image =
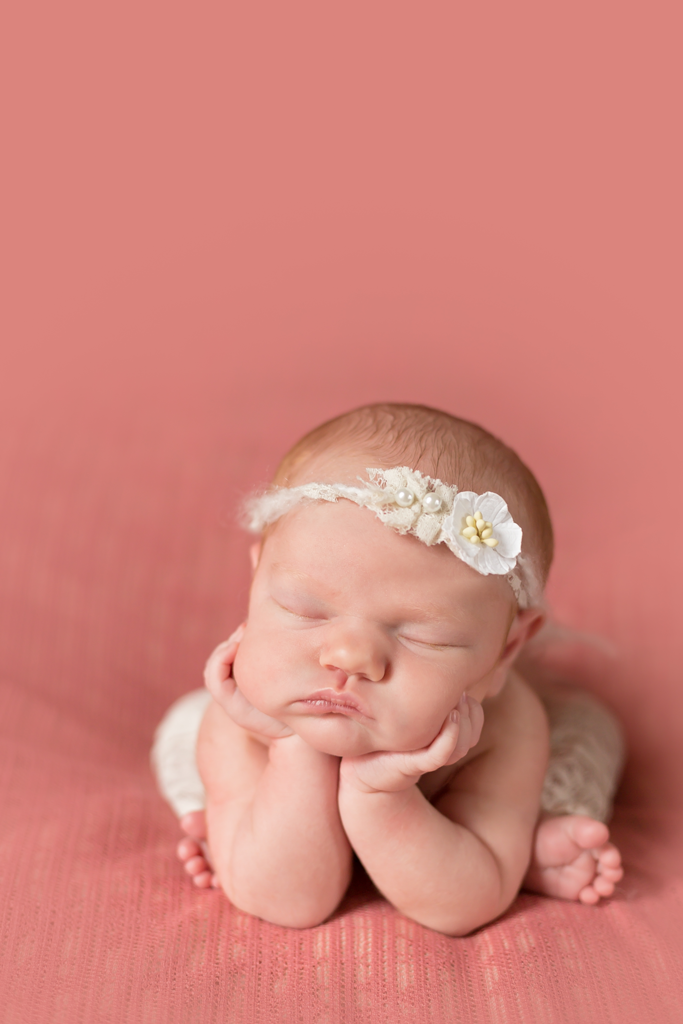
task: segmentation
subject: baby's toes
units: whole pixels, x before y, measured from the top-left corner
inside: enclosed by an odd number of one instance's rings
[[[623,878],[624,874],[623,867],[614,868],[604,867],[598,863],[598,877],[603,878],[603,879],[612,883],[617,883]]]
[[[601,847],[593,851],[600,868],[619,869],[621,866],[621,855],[617,847],[610,843],[606,843]]]
[[[199,888],[208,888],[213,887],[213,873],[209,870],[205,870],[193,876],[192,880],[195,886]]]
[[[207,853],[203,848],[205,844],[197,842],[189,837],[184,837],[177,845],[177,854],[183,865],[185,871],[192,879],[194,885],[200,888],[217,888],[217,879],[209,862]]]
[[[621,863],[621,856],[619,850],[611,843],[607,843],[598,850],[593,851],[597,861],[597,876],[607,883],[611,883],[613,892],[614,885],[623,878],[624,872]],[[598,890],[601,895],[605,895],[600,888]]]
[[[598,903],[600,899],[600,895],[594,887],[594,883],[585,887],[579,892],[578,897],[580,902],[586,905],[594,905]]]
[[[179,821],[180,826],[185,833],[192,838],[198,840],[205,839],[207,835],[206,822],[206,812],[203,810],[189,812],[181,817]]]
[[[201,855],[191,857],[184,865],[185,870],[190,876],[194,877],[206,872],[211,874],[208,870],[206,859]]]
[[[189,837],[181,839],[176,849],[179,859],[184,863],[202,853],[199,844]]]
[[[592,882],[593,887],[600,897],[609,897],[613,895],[614,891],[614,883],[603,876],[599,875]]]
[[[572,839],[583,849],[593,849],[594,853],[608,846],[609,830],[604,823],[583,815],[570,815],[565,820],[565,826]]]

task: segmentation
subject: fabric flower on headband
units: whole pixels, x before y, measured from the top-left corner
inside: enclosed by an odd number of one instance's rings
[[[456,494],[451,512],[441,524],[442,538],[452,552],[483,575],[494,574],[507,574],[514,569],[521,550],[522,530],[514,521],[503,498],[494,492],[486,492],[480,495],[470,491],[461,491]]]

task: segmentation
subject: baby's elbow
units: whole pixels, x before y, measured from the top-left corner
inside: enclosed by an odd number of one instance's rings
[[[517,889],[512,895],[508,894],[494,902],[490,902],[460,920],[456,920],[451,928],[444,929],[444,933],[454,937],[466,937],[481,928],[492,923],[505,914],[515,900],[519,890]]]
[[[238,900],[231,900],[231,903],[243,912],[249,913],[271,924],[283,927],[302,930],[319,926],[327,920],[337,907],[322,903],[316,904],[306,900],[299,902],[288,902],[283,905],[272,903],[264,906],[260,901]]]
[[[499,893],[489,893],[487,898],[465,906],[460,902],[445,900],[436,906],[431,906],[406,915],[411,917],[424,926],[451,937],[466,937],[494,921],[508,910],[518,893]]]
[[[308,907],[304,906],[299,908],[289,908],[288,911],[279,916],[277,922],[275,919],[270,923],[278,924],[282,927],[302,930],[317,927],[321,925],[329,918],[336,908],[314,907]]]
[[[233,886],[222,886],[226,896],[235,908],[278,926],[297,929],[313,928],[325,922],[337,908],[343,895],[335,893],[301,893],[273,892],[268,896],[262,889],[254,891],[251,887],[237,887]]]
[[[440,928],[437,923],[432,929],[450,937],[466,937],[473,934],[481,928],[493,922],[500,915],[494,912],[489,912],[478,915],[474,915],[459,919],[455,916],[451,921],[445,920]]]
[[[430,915],[419,921],[423,925],[450,937],[467,937],[486,925],[490,924],[502,914],[504,910],[485,909],[478,913],[470,913],[466,915],[452,914]]]

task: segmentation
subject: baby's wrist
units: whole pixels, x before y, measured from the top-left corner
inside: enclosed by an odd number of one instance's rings
[[[342,759],[340,767],[340,788],[351,793],[356,793],[369,796],[383,794],[390,796],[400,794],[414,787],[420,779],[419,775],[408,776],[394,775],[382,781],[376,780],[364,779],[354,764]]]
[[[271,739],[269,748],[271,761],[278,763],[288,763],[292,761],[304,761],[312,763],[325,764],[340,761],[338,757],[317,750],[311,746],[295,732],[285,736]]]

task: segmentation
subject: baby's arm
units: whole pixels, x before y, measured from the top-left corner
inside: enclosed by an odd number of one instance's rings
[[[542,704],[523,682],[511,679],[500,697],[480,743],[482,751],[460,769],[433,806],[414,783],[399,791],[375,790],[363,785],[352,763],[342,763],[339,798],[342,821],[354,849],[380,891],[399,910],[424,925],[452,935],[464,935],[496,918],[505,911],[517,894],[528,865],[548,753],[548,727]]]
[[[197,747],[197,763],[206,789],[208,842],[215,872],[224,891],[234,905],[273,923],[293,927],[308,927],[321,923],[338,905],[350,881],[352,853],[340,820],[337,802],[339,758],[317,752],[293,733],[275,738],[245,730],[217,702],[210,704],[201,726]],[[232,650],[213,661],[212,693],[221,697],[216,675],[230,666]],[[207,684],[212,668],[211,658],[207,670]],[[261,725],[268,730],[271,719]]]

